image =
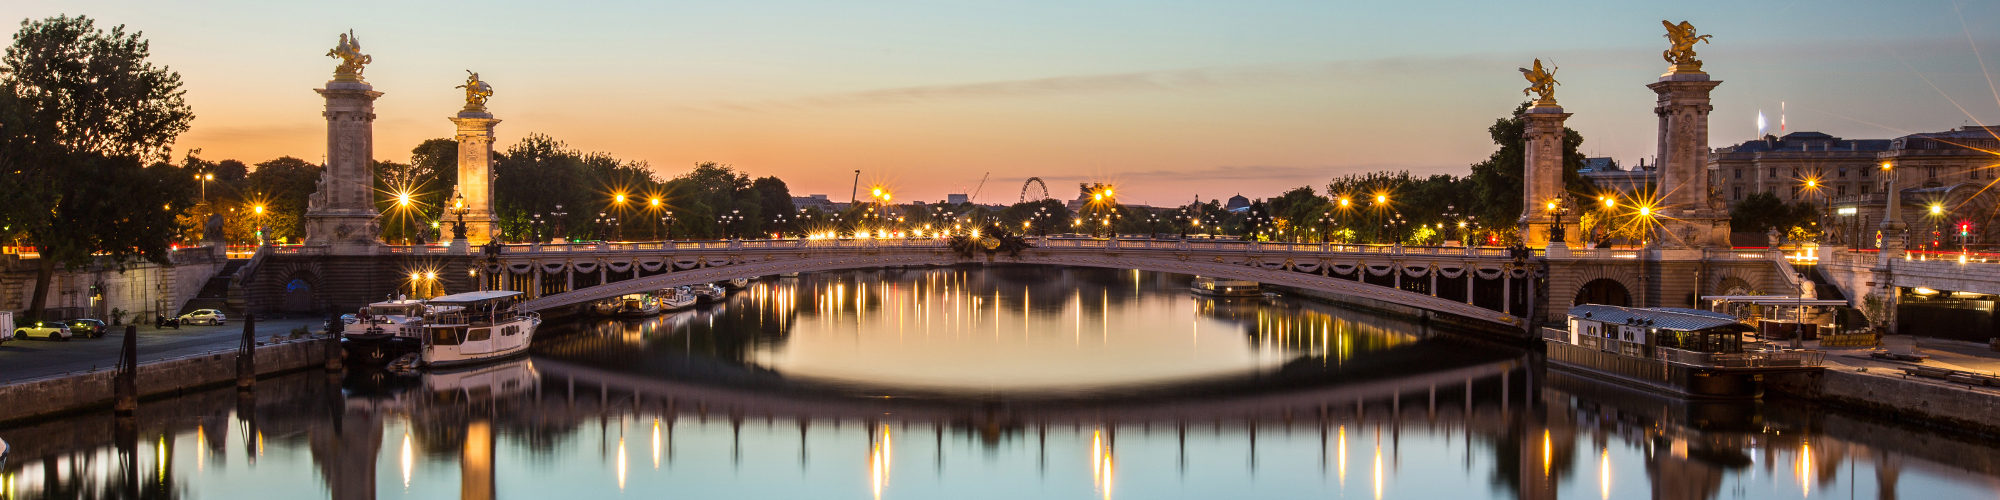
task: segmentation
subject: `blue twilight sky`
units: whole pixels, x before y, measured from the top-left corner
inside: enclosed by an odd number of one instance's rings
[[[1783,100],[1789,130],[1816,130],[1851,138],[1882,138],[2000,120],[2000,97],[1989,76],[2000,70],[2000,3],[1990,1],[1380,2],[1331,1],[483,2],[26,1],[0,3],[0,20],[81,14],[144,31],[157,59],[183,74],[198,119],[177,147],[202,149],[204,158],[259,162],[287,154],[318,162],[326,149],[317,88],[330,78],[336,34],[353,28],[374,60],[365,73],[378,92],[375,157],[404,162],[418,141],[451,135],[465,69],[478,70],[492,85],[502,147],[529,133],[547,133],[575,147],[648,162],[665,177],[700,161],[728,162],[754,175],[780,175],[799,193],[837,194],[860,168],[863,183],[882,183],[910,201],[969,191],[990,171],[980,202],[1014,202],[1022,179],[1040,175],[1064,198],[1076,181],[1116,181],[1124,201],[1162,205],[1242,193],[1258,198],[1351,172],[1384,169],[1460,174],[1494,149],[1484,129],[1524,99],[1519,68],[1540,57],[1558,64],[1559,98],[1586,139],[1584,153],[1630,163],[1653,154],[1653,94],[1645,86],[1665,70],[1662,19],[1689,20],[1714,41],[1697,47],[1708,72],[1724,82],[1715,92],[1711,142],[1719,147],[1753,138],[1759,109],[1776,129]]]

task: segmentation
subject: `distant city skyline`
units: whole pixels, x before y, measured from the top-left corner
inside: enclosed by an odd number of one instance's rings
[[[933,201],[977,190],[979,203],[1012,203],[1027,176],[1042,177],[1056,198],[1071,199],[1076,182],[1116,182],[1123,202],[1166,206],[1242,194],[1257,199],[1350,173],[1385,170],[1461,175],[1494,150],[1485,128],[1525,99],[1519,68],[1539,57],[1557,67],[1557,96],[1586,140],[1582,152],[1631,165],[1654,154],[1653,93],[1644,87],[1665,70],[1662,19],[1689,21],[1714,39],[1695,48],[1717,80],[1710,145],[1720,147],[1754,139],[1760,110],[1775,134],[1782,101],[1788,131],[1819,131],[1846,138],[1887,138],[2000,120],[2000,92],[1993,85],[2000,39],[2000,3],[1793,2],[1768,9],[1733,1],[1623,6],[1569,0],[1534,5],[1467,3],[1453,7],[1386,5],[1360,9],[1316,2],[1160,6],[1135,2],[1017,2],[989,4],[763,2],[734,4],[611,2],[582,7],[525,2],[289,4],[117,1],[16,3],[0,6],[0,17],[14,22],[75,13],[145,33],[156,61],[181,73],[197,119],[175,146],[177,155],[199,147],[203,158],[255,163],[287,155],[318,162],[326,147],[318,94],[336,62],[323,54],[350,28],[374,60],[365,73],[378,92],[374,158],[400,162],[424,139],[450,137],[465,70],[477,71],[494,85],[500,150],[531,133],[545,133],[576,148],[649,163],[663,180],[705,160],[787,180],[795,196],[821,193],[841,202],[857,168],[863,184],[889,185],[901,200]]]

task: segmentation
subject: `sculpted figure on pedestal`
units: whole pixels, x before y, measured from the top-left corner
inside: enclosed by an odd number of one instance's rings
[[[351,30],[347,33],[341,34],[337,45],[325,55],[336,58],[342,61],[335,71],[336,80],[361,81],[364,65],[372,63],[372,56],[360,53],[361,46]]]
[[[1670,40],[1670,48],[1662,53],[1665,60],[1679,67],[1684,66],[1694,71],[1700,71],[1701,62],[1695,58],[1696,54],[1692,47],[1697,42],[1707,43],[1712,35],[1697,35],[1696,30],[1688,21],[1682,21],[1677,25],[1669,21],[1661,21],[1668,31],[1665,37]]]
[[[1524,95],[1529,95],[1531,92],[1538,95],[1535,105],[1555,105],[1554,86],[1561,84],[1553,76],[1556,67],[1552,66],[1546,71],[1538,58],[1534,60],[1533,70],[1526,68],[1517,68],[1522,72],[1525,79],[1530,82],[1530,86],[1522,90]]]
[[[481,80],[478,73],[467,70],[469,76],[465,84],[455,87],[465,89],[466,95],[466,110],[483,110],[487,99],[494,94],[492,88],[488,83]]]

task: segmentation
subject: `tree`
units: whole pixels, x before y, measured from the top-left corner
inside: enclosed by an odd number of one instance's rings
[[[304,235],[304,216],[308,208],[308,200],[315,190],[323,168],[298,158],[286,156],[257,164],[255,169],[245,178],[250,190],[257,195],[261,195],[266,209],[261,222],[271,232],[265,236],[272,241],[280,239],[295,241],[302,240]]]
[[[772,228],[765,232],[786,231],[791,231],[798,227],[796,219],[797,211],[787,185],[780,179],[774,176],[769,176],[755,179],[751,185],[751,190],[759,194],[760,212],[768,218],[784,215],[787,219],[788,223]]]
[[[188,128],[194,114],[185,102],[179,74],[149,62],[150,46],[138,33],[127,33],[122,25],[107,31],[98,29],[90,18],[61,16],[35,21],[25,19],[0,61],[0,111],[7,118],[0,121],[0,169],[7,177],[0,185],[0,199],[22,201],[0,211],[0,223],[42,250],[29,316],[41,315],[55,267],[75,268],[90,263],[96,253],[120,265],[137,258],[168,265],[170,246],[178,231],[174,220],[192,205],[193,177],[162,163],[146,168],[146,163],[166,162],[173,139]]]
[[[1501,234],[1511,234],[1524,209],[1523,197],[1525,168],[1525,121],[1523,115],[1530,104],[1525,102],[1517,107],[1510,116],[1499,119],[1489,129],[1489,133],[1498,148],[1487,160],[1471,165],[1472,174],[1468,177],[1474,187],[1470,213]],[[1565,189],[1572,193],[1594,193],[1595,189],[1579,172],[1583,165],[1583,158],[1578,149],[1583,141],[1582,135],[1565,126],[1563,145],[1563,173]]]

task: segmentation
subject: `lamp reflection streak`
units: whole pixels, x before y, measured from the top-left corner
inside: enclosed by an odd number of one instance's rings
[[[870,480],[872,488],[873,498],[878,500],[881,498],[890,474],[890,466],[893,452],[891,432],[889,424],[882,424],[879,430],[879,435],[874,439],[871,448],[869,461],[870,465]]]

